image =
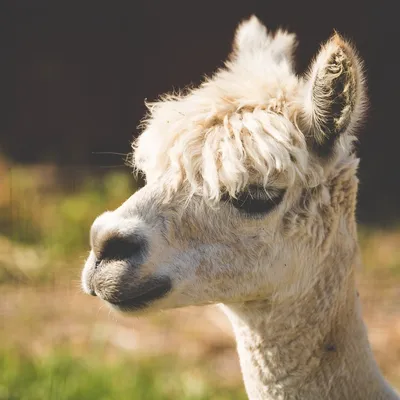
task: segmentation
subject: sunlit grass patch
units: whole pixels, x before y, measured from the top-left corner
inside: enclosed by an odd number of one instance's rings
[[[189,400],[235,400],[246,399],[242,383],[238,382],[238,388],[226,388],[210,385],[209,372],[205,364],[200,370],[198,365],[182,365],[169,358],[160,358],[136,361],[131,359],[121,360],[113,364],[103,364],[101,357],[79,358],[71,356],[66,352],[61,352],[39,359],[20,354],[15,351],[7,351],[3,350],[0,354],[0,400],[125,400],[137,399],[144,400],[171,399]]]

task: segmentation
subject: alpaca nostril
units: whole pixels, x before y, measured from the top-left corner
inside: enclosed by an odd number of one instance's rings
[[[95,289],[90,289],[89,295],[90,294],[92,296],[96,297],[97,295],[95,291],[93,290]]]
[[[110,237],[104,244],[102,249],[100,252],[100,257],[96,260],[95,267],[96,269],[103,260],[121,260],[128,259],[133,257],[138,258],[143,258],[147,250],[147,243],[145,239],[137,236],[127,237]]]

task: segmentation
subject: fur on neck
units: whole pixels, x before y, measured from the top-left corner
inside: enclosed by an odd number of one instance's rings
[[[311,399],[394,399],[398,398],[386,383],[380,373],[374,360],[361,314],[360,305],[355,285],[354,273],[350,259],[344,260],[332,255],[321,268],[336,268],[339,274],[323,275],[303,298],[281,302],[259,301],[224,306],[224,310],[232,322],[236,338],[241,365],[247,392],[250,400]]]

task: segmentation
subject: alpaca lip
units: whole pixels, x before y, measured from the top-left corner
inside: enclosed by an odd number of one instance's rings
[[[136,295],[136,296],[121,300],[105,300],[114,307],[122,311],[130,311],[143,308],[147,306],[151,302],[155,300],[159,299],[163,297],[170,291],[172,287],[171,281],[169,278],[165,278],[161,281],[158,281],[152,286],[140,291],[140,294]]]

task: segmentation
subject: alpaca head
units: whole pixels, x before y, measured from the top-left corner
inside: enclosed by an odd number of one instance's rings
[[[361,119],[365,101],[361,64],[353,48],[338,35],[334,35],[320,50],[305,77],[298,77],[293,70],[293,53],[296,42],[294,35],[283,31],[271,34],[253,17],[240,25],[236,33],[232,53],[225,67],[199,87],[184,94],[167,96],[149,106],[149,113],[143,132],[133,146],[134,167],[146,175],[146,185],[114,211],[102,214],[95,220],[91,229],[91,251],[82,274],[83,287],[86,292],[97,295],[117,309],[124,311],[153,310],[221,302],[228,303],[265,299],[281,299],[302,294],[318,274],[318,266],[338,240],[350,252],[355,248],[355,235],[352,220],[355,204],[357,160],[353,153],[354,131]]]

